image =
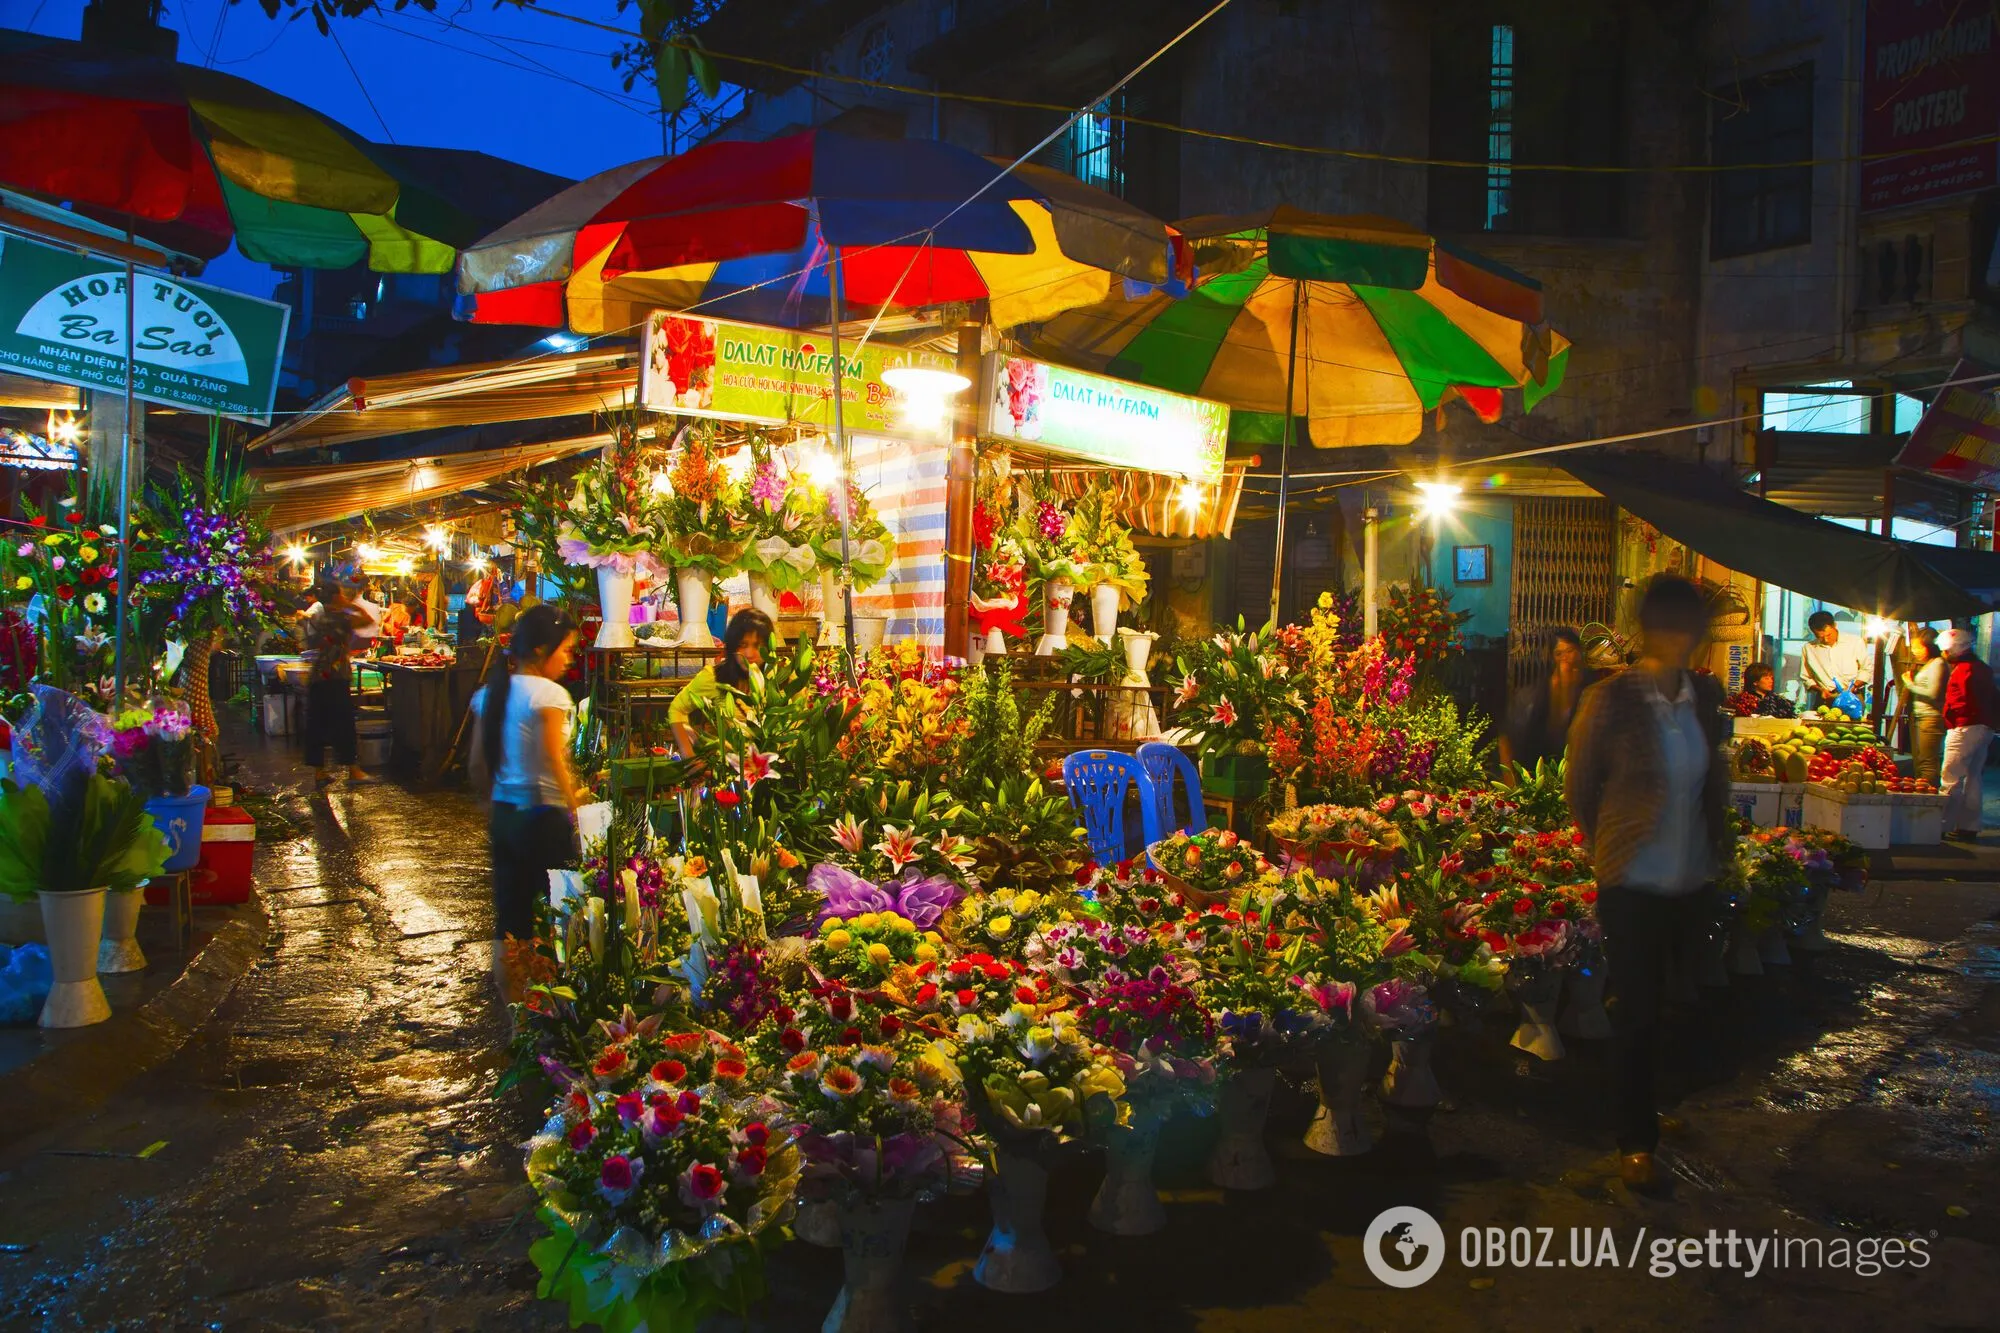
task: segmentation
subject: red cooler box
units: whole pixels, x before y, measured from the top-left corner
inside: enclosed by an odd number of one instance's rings
[[[257,829],[252,816],[240,807],[211,806],[205,813],[200,860],[190,874],[190,900],[197,905],[237,904],[247,901],[252,883],[252,867]]]

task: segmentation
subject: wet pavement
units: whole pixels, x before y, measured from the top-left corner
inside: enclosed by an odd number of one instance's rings
[[[1082,1217],[1099,1169],[1085,1158],[1055,1176],[1048,1216],[1069,1277],[1046,1296],[1000,1297],[969,1282],[986,1215],[982,1197],[951,1198],[921,1211],[910,1251],[914,1300],[924,1330],[1277,1330],[1428,1325],[1494,1328],[2000,1328],[2000,1181],[1994,1123],[2000,1083],[2000,854],[1979,861],[1838,898],[1829,925],[1833,950],[1734,986],[1717,1028],[1684,1031],[1679,1054],[1713,1071],[1706,1086],[1677,1081],[1677,1189],[1671,1202],[1635,1198],[1607,1179],[1594,1099],[1602,1053],[1575,1042],[1571,1059],[1542,1065],[1507,1049],[1504,1028],[1447,1031],[1437,1061],[1450,1100],[1423,1137],[1393,1136],[1364,1159],[1318,1159],[1298,1144],[1311,1106],[1302,1089],[1282,1091],[1272,1115],[1280,1184],[1266,1195],[1226,1195],[1202,1185],[1197,1167],[1212,1121],[1175,1122],[1163,1150],[1171,1222],[1163,1234],[1134,1240],[1092,1234]],[[374,785],[309,797],[292,780],[285,798],[302,819],[302,836],[260,846],[260,883],[275,921],[267,954],[185,1049],[57,1130],[22,1137],[0,1124],[0,1329],[561,1329],[564,1312],[534,1300],[525,1250],[534,1230],[516,1148],[537,1118],[530,1098],[493,1099],[506,1021],[490,997],[484,821],[469,795]],[[1734,1228],[1744,1236],[1923,1239],[1927,1262],[1873,1274],[1842,1268],[1644,1272],[1652,1243]],[[1443,1222],[1449,1256],[1436,1278],[1412,1291],[1387,1290],[1363,1266],[1360,1235],[1389,1204],[1420,1205]],[[1642,1267],[1513,1269],[1461,1263],[1461,1228],[1553,1228],[1549,1262],[1569,1254],[1570,1228],[1609,1229],[1621,1261],[1639,1241]],[[839,1284],[839,1255],[792,1245],[772,1263],[772,1297],[755,1328],[816,1329]],[[246,754],[251,767],[277,773],[283,750]]]

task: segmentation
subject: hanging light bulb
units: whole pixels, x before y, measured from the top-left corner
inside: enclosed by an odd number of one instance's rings
[[[426,527],[423,537],[424,543],[434,551],[442,553],[450,544],[450,534],[441,525],[433,524]]]
[[[823,449],[814,449],[806,452],[802,461],[806,476],[813,485],[822,491],[830,489],[840,477],[840,463],[831,452]]]
[[[1440,519],[1454,511],[1457,507],[1463,491],[1457,483],[1433,481],[1415,483],[1420,496],[1417,508],[1419,517],[1432,520]]]
[[[908,424],[919,429],[934,430],[942,427],[948,419],[953,398],[970,388],[971,380],[953,371],[913,366],[895,366],[882,371],[882,382],[903,395],[902,414]]]
[[[468,566],[473,572],[478,573],[484,572],[488,567],[491,561],[482,553],[475,552],[467,561]]]
[[[410,557],[406,556],[397,560],[396,569],[397,574],[404,577],[409,577],[414,572],[414,560]]]
[[[56,444],[75,448],[83,443],[86,431],[74,413],[65,411],[59,415],[54,409],[48,413],[45,435],[50,441]]]
[[[308,553],[305,547],[295,542],[287,546],[285,553],[286,558],[293,566],[303,566],[308,561]]]
[[[1191,479],[1185,479],[1179,489],[1177,495],[1177,504],[1185,512],[1192,514],[1198,512],[1202,507],[1206,498],[1205,488],[1199,483]]]

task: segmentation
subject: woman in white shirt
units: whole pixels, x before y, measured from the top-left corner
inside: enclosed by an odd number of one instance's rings
[[[578,862],[573,813],[583,797],[567,761],[567,738],[573,703],[560,681],[571,665],[577,639],[575,623],[555,607],[543,604],[522,614],[515,623],[505,658],[500,658],[474,705],[479,714],[475,768],[492,775],[492,803],[489,824],[497,940],[507,939],[529,940],[534,934],[534,903],[548,891],[548,870],[573,866]]]

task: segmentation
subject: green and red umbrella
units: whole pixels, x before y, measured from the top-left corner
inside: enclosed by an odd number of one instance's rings
[[[1388,219],[1333,217],[1280,207],[1256,216],[1194,219],[1177,224],[1193,251],[1198,276],[1191,290],[1162,290],[1073,309],[1049,322],[1031,344],[1046,359],[1225,403],[1234,408],[1232,434],[1238,439],[1277,444],[1283,437],[1289,385],[1291,412],[1320,447],[1409,443],[1421,433],[1426,415],[1454,400],[1465,402],[1483,421],[1498,419],[1504,390],[1519,390],[1530,409],[1562,382],[1569,342],[1545,324],[1539,283],[1504,266]]]
[[[376,272],[439,273],[451,270],[458,244],[474,239],[479,228],[467,215],[407,176],[363,140],[320,113],[244,80],[188,64],[88,49],[77,43],[17,32],[0,32],[0,184],[71,204],[176,249],[205,258],[220,254],[232,241],[251,260],[289,267],[343,268],[365,260]]]

